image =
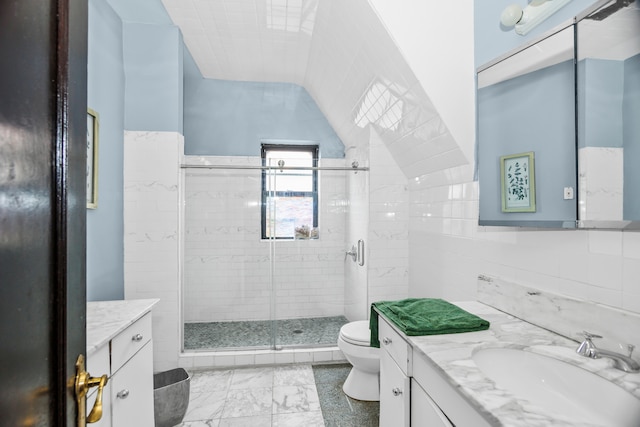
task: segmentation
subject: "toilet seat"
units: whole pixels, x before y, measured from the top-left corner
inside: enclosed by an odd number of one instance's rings
[[[363,320],[361,321],[357,321],[351,322],[342,326],[340,330],[340,337],[346,342],[354,345],[366,347],[370,346],[370,337],[369,320]]]

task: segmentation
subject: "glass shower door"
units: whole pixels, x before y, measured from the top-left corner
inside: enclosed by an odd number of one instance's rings
[[[274,344],[272,325],[272,294],[270,276],[271,263],[269,242],[261,239],[260,231],[261,213],[260,186],[262,175],[260,166],[256,164],[251,168],[237,168],[223,163],[219,169],[185,169],[184,262],[183,310],[184,322],[184,350],[189,351],[272,348]],[[212,158],[211,162],[221,163],[224,159]]]
[[[325,159],[321,163],[314,159],[308,164],[283,154],[273,159],[269,169],[274,197],[269,202],[276,231],[273,241],[272,262],[272,274],[274,297],[273,309],[276,348],[299,347],[318,347],[335,346],[340,327],[348,321],[345,315],[345,271],[352,258],[346,259],[345,255],[349,204],[347,194],[347,178],[355,172],[344,170],[344,159]]]
[[[227,158],[206,157],[190,160],[197,165],[185,167],[184,184],[184,237],[183,290],[184,351],[245,350],[335,346],[340,328],[349,319],[366,317],[366,268],[345,255],[360,239],[365,238],[368,225],[368,196],[366,168],[357,170],[344,167],[345,159],[323,159],[321,163],[314,157],[301,159],[299,155],[281,152],[264,160],[250,157],[249,164]]]

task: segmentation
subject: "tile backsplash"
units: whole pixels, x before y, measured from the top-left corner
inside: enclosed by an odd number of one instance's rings
[[[479,274],[477,282],[477,300],[526,321],[574,340],[581,343],[583,331],[603,336],[602,339],[593,339],[596,346],[627,354],[627,344],[640,345],[640,314],[605,305],[558,294],[528,286],[524,286],[495,277]],[[640,361],[640,352],[635,352],[633,358]]]

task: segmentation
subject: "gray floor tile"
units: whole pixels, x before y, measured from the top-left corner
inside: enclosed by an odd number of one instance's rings
[[[351,368],[351,365],[318,365],[313,367],[314,375],[316,379],[316,386],[326,427],[377,427],[379,424],[379,402],[367,402],[355,400],[350,398],[344,394],[342,387]]]
[[[199,323],[185,323],[184,328],[184,348],[189,350],[200,349],[242,348],[249,347],[269,347],[271,343],[272,328],[275,328],[277,346],[315,345],[324,346],[336,344],[340,328],[349,321],[343,316],[334,316],[330,317],[276,320],[275,325],[270,321],[205,322]]]

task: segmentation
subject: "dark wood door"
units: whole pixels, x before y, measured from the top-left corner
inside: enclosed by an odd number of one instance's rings
[[[85,250],[86,80],[87,0],[0,0],[0,426],[71,426],[76,424],[76,408],[73,390],[74,364],[78,354],[85,352]]]

